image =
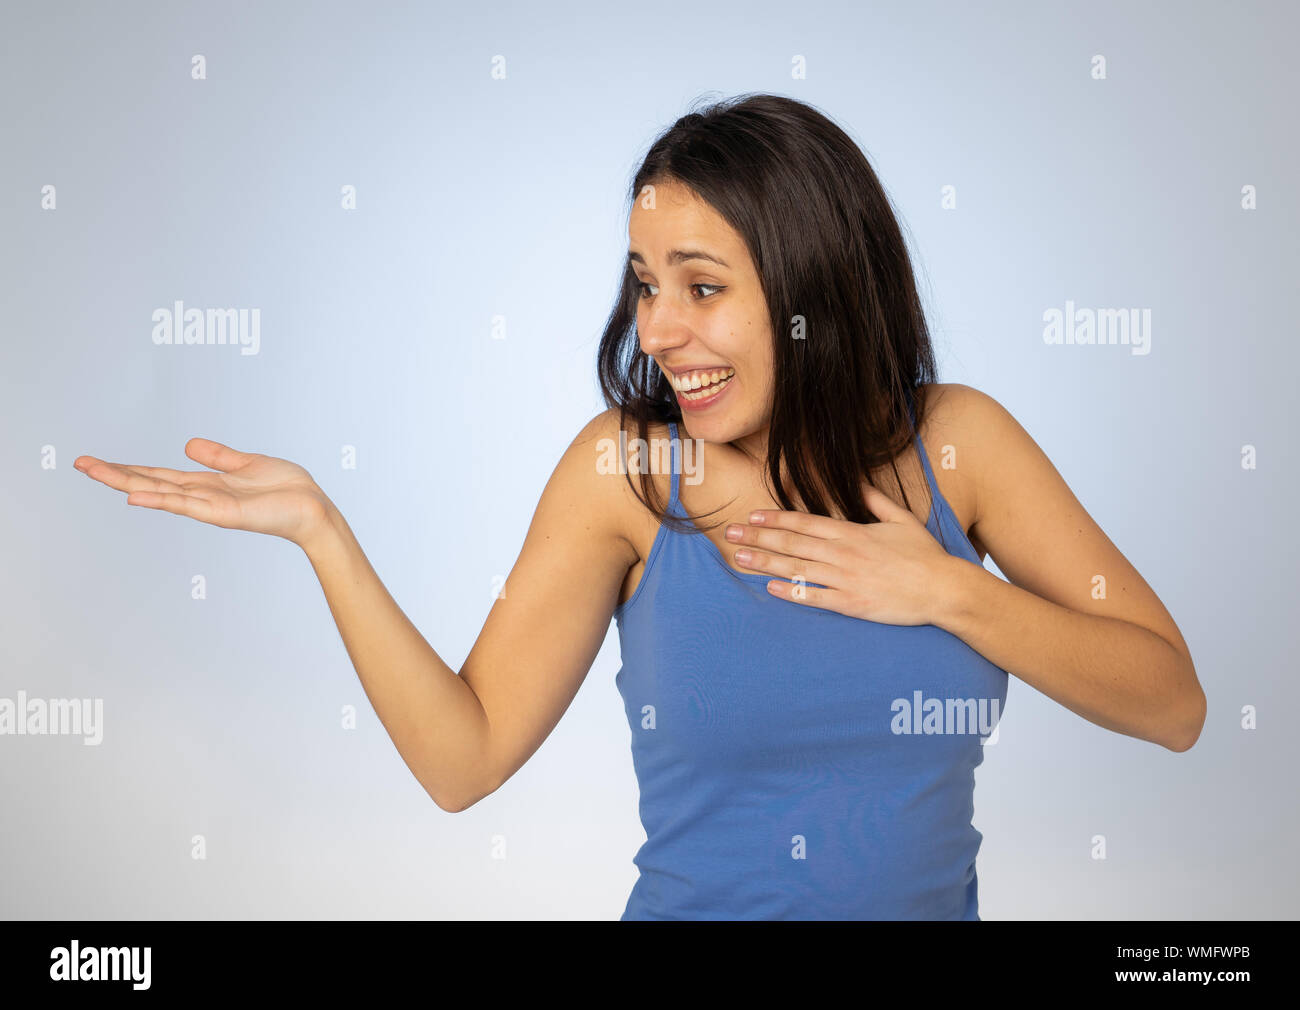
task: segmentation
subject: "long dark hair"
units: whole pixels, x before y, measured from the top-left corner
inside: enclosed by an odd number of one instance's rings
[[[914,402],[917,431],[925,409],[922,384],[937,380],[933,352],[906,245],[888,197],[863,152],[843,130],[813,106],[786,97],[749,93],[718,101],[681,117],[654,141],[631,182],[628,211],[647,185],[682,183],[722,216],[745,241],[758,273],[770,315],[775,375],[766,467],[773,494],[784,510],[797,508],[781,480],[782,459],[805,512],[830,516],[828,501],[847,520],[862,523],[877,521],[865,507],[860,486],[878,468],[890,463],[906,502],[895,461],[914,437],[907,400]],[[598,380],[607,407],[620,407],[620,429],[633,417],[638,438],[648,439],[648,422],[680,422],[681,415],[665,375],[641,349],[635,325],[639,285],[629,263],[598,348]],[[700,528],[669,514],[644,466],[636,495],[661,522],[690,533]],[[795,317],[803,317],[803,331],[791,331]]]

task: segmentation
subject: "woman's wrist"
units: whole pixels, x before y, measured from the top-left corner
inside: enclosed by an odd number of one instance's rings
[[[939,596],[939,607],[930,623],[961,638],[961,631],[978,611],[979,603],[988,580],[995,577],[982,565],[951,554],[945,578],[939,583],[944,587]]]
[[[322,491],[318,497],[318,506],[313,517],[306,522],[302,531],[292,539],[313,562],[322,555],[337,547],[345,538],[347,525],[341,513],[329,498]]]

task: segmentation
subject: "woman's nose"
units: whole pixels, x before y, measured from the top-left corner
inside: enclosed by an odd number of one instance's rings
[[[637,324],[642,350],[649,355],[658,355],[689,342],[692,332],[670,311],[664,311],[656,306],[645,310]]]
[[[639,328],[639,334],[641,347],[644,353],[650,356],[659,357],[686,342],[684,337],[672,338],[673,330],[660,327],[648,329]]]

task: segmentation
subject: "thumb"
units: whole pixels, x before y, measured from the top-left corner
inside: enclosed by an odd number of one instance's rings
[[[231,471],[246,465],[255,458],[255,454],[243,453],[221,443],[195,436],[187,442],[185,448],[186,455],[203,465],[219,471]]]

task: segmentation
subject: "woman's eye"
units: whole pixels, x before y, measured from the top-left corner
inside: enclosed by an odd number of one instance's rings
[[[699,283],[690,286],[693,288],[708,289],[705,293],[701,294],[699,298],[708,298],[724,289],[722,286]],[[637,282],[640,298],[653,297],[646,289],[655,287],[647,282]]]

